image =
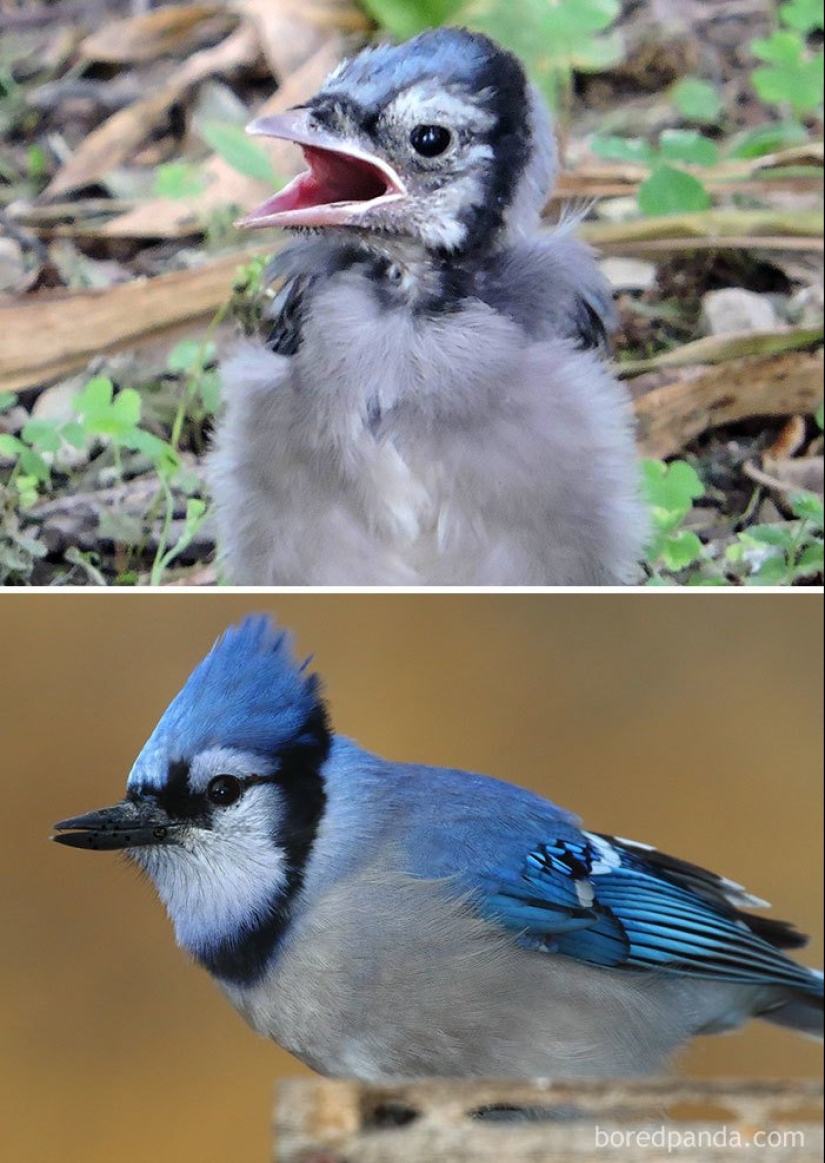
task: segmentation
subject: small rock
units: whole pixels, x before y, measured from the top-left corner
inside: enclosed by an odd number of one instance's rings
[[[638,218],[638,203],[635,196],[623,195],[601,200],[595,207],[595,215],[601,220],[611,222],[625,222]]]
[[[76,418],[73,406],[75,400],[83,389],[87,381],[87,376],[76,376],[56,383],[40,392],[32,407],[32,417],[42,420],[68,421]]]
[[[612,257],[601,260],[600,269],[615,291],[643,291],[651,289],[656,284],[657,270],[655,264],[636,259],[620,257]]]
[[[15,239],[4,237],[0,239],[0,291],[18,291],[23,284],[26,272],[26,265],[21,246]]]
[[[67,514],[55,516],[41,528],[41,539],[51,555],[61,556],[71,545],[87,553],[98,548],[98,529],[97,516],[90,507],[70,516]]]
[[[0,433],[18,435],[29,419],[29,413],[21,404],[16,404],[0,413]]]
[[[799,327],[814,327],[821,326],[825,317],[825,288],[821,285],[811,285],[803,288],[791,297],[786,308],[786,314],[789,322]]]
[[[705,335],[715,335],[732,332],[755,332],[772,330],[780,325],[779,318],[767,297],[739,288],[726,288],[709,292],[703,296],[699,327]]]
[[[76,419],[72,404],[87,382],[87,377],[78,376],[56,383],[40,393],[32,407],[32,418],[65,422]],[[88,437],[84,448],[76,448],[64,441],[61,448],[56,453],[42,453],[45,461],[66,472],[88,463],[95,438]]]

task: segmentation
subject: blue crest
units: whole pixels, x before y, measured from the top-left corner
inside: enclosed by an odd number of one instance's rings
[[[211,746],[235,748],[271,756],[287,746],[309,742],[308,733],[318,729],[308,723],[314,712],[322,712],[317,676],[306,673],[306,663],[298,665],[293,657],[289,635],[278,629],[266,615],[253,615],[227,630],[193,672],[180,692],[168,707],[134,765],[128,783],[163,786],[171,759],[188,759]]]
[[[471,91],[476,88],[481,74],[487,71],[496,59],[516,60],[485,36],[461,28],[448,27],[425,31],[402,45],[382,44],[364,51],[357,56],[343,63],[324,86],[322,92],[327,93],[354,87],[376,104],[399,91],[426,78],[437,78],[442,86],[447,78],[450,82],[466,85]]]

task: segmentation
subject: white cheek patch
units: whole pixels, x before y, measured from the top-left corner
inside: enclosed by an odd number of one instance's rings
[[[450,249],[459,247],[466,239],[467,228],[461,220],[461,211],[467,207],[480,204],[483,198],[482,184],[476,174],[468,174],[449,183],[431,195],[431,214],[420,224],[421,236],[427,245],[444,247]]]
[[[181,838],[181,843],[134,849],[129,853],[152,879],[173,923],[178,944],[192,953],[210,947],[247,929],[264,919],[273,902],[284,890],[288,871],[283,850],[276,845],[273,836],[277,822],[272,819],[272,799],[249,795],[216,819],[216,827],[212,829],[190,828]]]

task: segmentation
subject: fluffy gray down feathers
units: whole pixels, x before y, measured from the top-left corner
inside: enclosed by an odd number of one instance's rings
[[[587,248],[562,230],[514,243],[501,255],[487,302],[466,296],[455,310],[433,314],[383,306],[364,267],[352,266],[323,279],[304,314],[300,347],[293,356],[279,355],[252,341],[237,348],[223,367],[225,411],[209,462],[223,568],[232,583],[255,585],[610,585],[636,581],[646,528],[638,492],[638,470],[628,395],[594,352],[578,348],[571,316],[586,303],[595,316],[609,307],[602,278]]]

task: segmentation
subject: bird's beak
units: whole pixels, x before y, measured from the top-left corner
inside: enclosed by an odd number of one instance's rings
[[[366,211],[401,199],[407,194],[404,184],[393,168],[380,158],[341,140],[317,127],[310,120],[311,110],[302,108],[254,120],[247,128],[248,134],[269,136],[301,145],[308,167],[279,192],[256,208],[238,222],[238,226],[250,228],[271,227],[313,227],[357,225]]]
[[[58,833],[51,838],[59,843],[74,847],[95,850],[114,850],[174,842],[181,825],[171,820],[161,808],[150,802],[134,802],[126,800],[116,805],[56,823],[53,828]]]

